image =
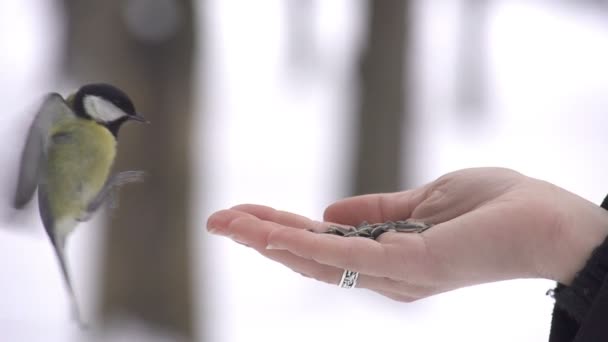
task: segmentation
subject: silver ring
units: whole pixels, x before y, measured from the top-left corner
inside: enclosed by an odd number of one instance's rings
[[[352,271],[348,270],[344,270],[344,272],[340,281],[338,285],[339,287],[348,289],[353,288],[356,286],[357,281],[359,274],[359,272]]]

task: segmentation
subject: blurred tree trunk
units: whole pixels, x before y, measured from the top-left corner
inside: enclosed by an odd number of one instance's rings
[[[313,0],[289,0],[284,3],[287,21],[286,30],[287,31],[286,38],[288,65],[290,69],[304,74],[311,70],[318,58],[318,53],[315,38],[315,20],[317,16],[316,9],[317,3]]]
[[[404,174],[400,164],[404,158],[402,146],[402,131],[407,115],[404,96],[406,92],[404,78],[406,59],[405,49],[409,31],[407,17],[410,1],[369,1],[368,34],[360,61],[360,82],[358,124],[359,133],[355,172],[355,194],[396,191],[400,188]]]
[[[116,85],[130,95],[138,111],[151,121],[151,125],[141,126],[127,124],[120,132],[118,159],[114,170],[145,170],[149,175],[144,183],[125,187],[120,193],[120,206],[108,226],[102,277],[101,310],[102,323],[111,322],[124,314],[173,331],[189,339],[193,338],[193,315],[189,242],[190,194],[190,138],[192,123],[192,100],[194,37],[193,1],[177,1],[65,0],[68,24],[66,71],[68,78],[80,83],[107,82]]]
[[[491,5],[490,0],[466,0],[462,2],[459,38],[457,68],[456,95],[459,106],[464,119],[475,120],[479,119],[483,115],[486,96],[485,89],[487,59],[486,52],[486,43],[488,7]]]

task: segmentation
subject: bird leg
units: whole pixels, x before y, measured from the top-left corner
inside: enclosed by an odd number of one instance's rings
[[[77,220],[82,221],[87,221],[95,211],[96,212],[103,203],[109,200],[110,208],[117,208],[117,198],[116,191],[122,186],[130,183],[143,182],[145,175],[145,171],[124,171],[112,176],[106,183],[97,195],[88,206],[85,213]]]

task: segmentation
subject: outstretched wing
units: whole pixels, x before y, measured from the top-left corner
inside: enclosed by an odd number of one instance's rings
[[[27,138],[21,157],[18,182],[13,203],[14,208],[19,209],[26,205],[32,198],[37,186],[43,159],[50,131],[52,124],[63,117],[74,115],[72,110],[60,95],[56,93],[51,93],[45,99],[40,109],[30,127]]]

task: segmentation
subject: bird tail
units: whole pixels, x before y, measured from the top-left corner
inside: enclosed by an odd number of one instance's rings
[[[67,266],[65,255],[65,236],[61,236],[59,233],[54,242],[54,247],[59,263],[61,270],[68,292],[70,299],[72,310],[72,316],[78,323],[82,327],[86,327],[82,318],[78,304],[72,284],[70,275]]]

